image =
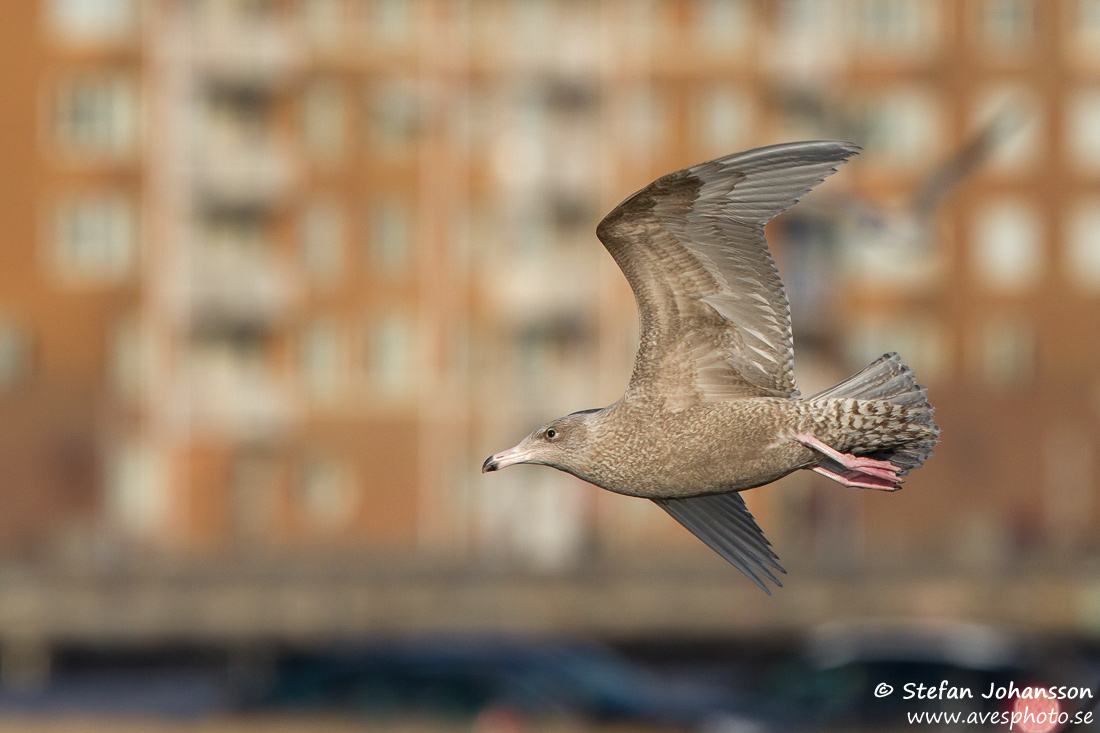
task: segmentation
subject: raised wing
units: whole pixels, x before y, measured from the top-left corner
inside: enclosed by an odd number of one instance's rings
[[[793,351],[788,300],[764,237],[764,224],[785,210],[861,149],[856,145],[836,141],[817,141],[768,146],[721,158],[666,175],[625,200],[600,223],[596,232],[628,279],[637,300],[640,322],[640,345],[626,399],[654,400],[675,411],[701,403],[748,397],[798,395],[793,374]]]
[[[785,570],[778,564],[778,558],[762,531],[753,519],[740,495],[735,493],[678,499],[658,499],[654,501],[686,528],[750,578],[763,590],[770,595],[770,591],[762,578],[767,578],[778,586],[783,586],[770,570],[774,569],[785,574]]]

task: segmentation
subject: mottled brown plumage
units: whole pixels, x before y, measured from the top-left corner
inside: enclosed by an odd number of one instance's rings
[[[601,222],[596,232],[629,280],[639,307],[640,343],[628,391],[613,406],[571,414],[537,429],[516,447],[490,457],[482,469],[488,472],[517,463],[538,463],[558,468],[613,492],[651,499],[766,590],[762,577],[779,584],[771,570],[783,570],[737,492],[768,483],[799,469],[810,469],[848,486],[894,490],[905,473],[923,464],[939,436],[924,391],[894,353],[885,355],[860,373],[814,397],[801,399],[793,376],[793,350],[788,303],[763,235],[763,224],[786,209],[859,150],[849,143],[821,141],[771,146],[729,156],[666,175],[625,200]]]

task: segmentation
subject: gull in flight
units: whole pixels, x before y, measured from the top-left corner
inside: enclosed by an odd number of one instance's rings
[[[810,141],[769,146],[723,157],[663,176],[626,199],[598,225],[597,234],[630,283],[639,309],[640,344],[626,394],[609,407],[576,412],[539,427],[513,448],[492,455],[484,462],[483,473],[522,463],[552,466],[615,493],[650,499],[770,594],[765,579],[781,586],[775,572],[786,573],[738,492],[770,483],[799,469],[811,470],[848,487],[894,491],[904,475],[924,464],[940,434],[924,390],[895,353],[885,354],[857,374],[812,397],[801,397],[793,375],[793,348],[788,301],[764,236],[764,224],[784,211],[860,150],[856,145],[835,141]]]

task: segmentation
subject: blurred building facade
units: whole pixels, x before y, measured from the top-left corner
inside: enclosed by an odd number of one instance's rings
[[[628,380],[637,331],[633,299],[621,275],[593,236],[594,225],[616,202],[662,173],[753,145],[820,136],[852,138],[866,151],[770,233],[791,297],[804,394],[837,381],[885,351],[898,350],[929,387],[945,434],[941,451],[898,495],[873,497],[798,475],[748,500],[785,560],[936,563],[985,568],[1036,555],[1078,558],[1095,547],[1100,334],[1100,3],[1096,0],[647,0],[501,2],[492,0],[44,0],[4,5],[0,22],[5,57],[0,219],[9,242],[0,251],[0,457],[5,475],[0,541],[7,553],[59,552],[76,558],[134,550],[172,554],[367,553],[568,567],[577,560],[678,554],[721,562],[649,503],[609,496],[551,470],[523,468],[481,478],[480,462],[547,418],[616,400]],[[927,216],[918,203],[931,172],[999,114],[1013,123],[987,164]]]

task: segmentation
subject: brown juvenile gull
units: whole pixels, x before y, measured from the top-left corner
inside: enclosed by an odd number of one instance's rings
[[[514,447],[486,459],[484,473],[520,463],[550,465],[613,492],[650,499],[768,592],[763,577],[781,586],[772,570],[786,573],[738,492],[770,483],[798,469],[809,469],[847,486],[892,491],[931,455],[938,433],[925,392],[895,353],[886,354],[846,381],[809,398],[801,397],[793,376],[793,349],[788,302],[764,236],[764,224],[785,210],[861,149],[837,140],[772,145],[724,157],[663,176],[625,200],[600,223],[596,233],[630,282],[639,308],[640,342],[631,380],[623,397],[609,407],[572,413],[540,427]]]

